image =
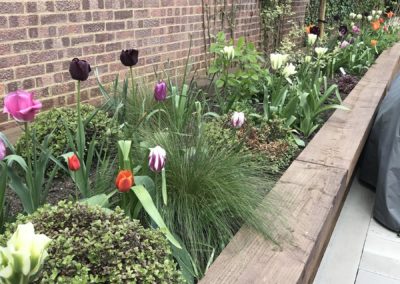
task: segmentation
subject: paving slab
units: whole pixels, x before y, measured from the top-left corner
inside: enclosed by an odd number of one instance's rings
[[[357,279],[355,283],[356,284],[399,284],[399,280],[387,277],[368,271],[367,271],[360,269],[358,275]]]

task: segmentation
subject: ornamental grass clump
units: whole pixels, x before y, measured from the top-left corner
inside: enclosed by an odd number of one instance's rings
[[[130,221],[119,208],[112,213],[98,207],[90,207],[77,203],[60,202],[57,206],[51,207],[47,205],[41,208],[33,214],[28,216],[19,216],[16,222],[7,226],[5,234],[0,237],[0,243],[4,246],[18,224],[32,222],[37,233],[45,235],[52,239],[48,249],[48,256],[43,266],[42,271],[32,283],[180,283],[184,282],[172,259],[167,242],[160,232],[143,228],[137,220]]]

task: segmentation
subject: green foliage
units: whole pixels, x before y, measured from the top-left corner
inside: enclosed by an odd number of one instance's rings
[[[253,43],[245,41],[243,37],[239,39],[234,47],[234,54],[233,58],[228,57],[224,51],[224,47],[233,46],[233,41],[226,42],[226,35],[221,31],[217,36],[217,41],[211,45],[210,51],[215,54],[215,59],[209,69],[209,74],[213,76],[211,83],[216,83],[214,84],[218,104],[223,113],[227,113],[231,108],[235,101],[243,98],[248,99],[260,93],[261,83],[267,71],[263,67],[263,59]]]
[[[71,150],[68,145],[68,137],[65,125],[67,125],[70,132],[75,134],[77,130],[77,112],[75,108],[62,107],[52,109],[51,111],[40,113],[36,116],[35,121],[32,125],[32,130],[38,142],[42,143],[47,135],[51,133],[51,142],[48,146],[55,157],[58,157]],[[113,141],[117,140],[116,138],[118,131],[112,127],[112,121],[105,112],[101,111],[90,105],[84,104],[86,105],[82,105],[81,112],[83,121],[86,121],[85,125],[86,147],[88,148],[91,140],[96,139],[96,144],[95,148],[97,151],[101,148],[106,146],[101,144],[104,141],[106,145],[112,145]],[[22,157],[27,158],[27,151],[31,145],[27,143],[27,139],[24,133],[19,139],[16,144],[17,153],[21,155]]]
[[[164,205],[156,202],[168,228],[179,237],[190,254],[196,268],[201,276],[215,256],[219,254],[243,223],[247,223],[262,232],[265,236],[269,236],[268,226],[264,219],[254,210],[259,204],[262,212],[268,212],[272,208],[265,203],[260,204],[268,187],[265,183],[265,178],[260,176],[262,170],[249,154],[239,152],[224,145],[218,146],[206,136],[200,135],[194,131],[190,133],[181,133],[158,131],[147,131],[145,135],[145,139],[149,145],[159,145],[165,149],[167,153],[166,173],[168,193],[168,204]],[[157,200],[162,200],[161,190],[157,189]]]
[[[176,269],[176,265],[171,258],[171,254],[164,236],[160,232],[142,228],[137,221],[128,219],[121,210],[117,209],[113,212],[104,211],[99,207],[90,207],[80,204],[60,202],[57,206],[51,207],[47,205],[31,215],[27,216],[18,215],[17,222],[8,225],[5,234],[1,236],[0,243],[4,245],[19,223],[33,222],[36,233],[42,233],[53,239],[48,249],[49,255],[43,267],[42,272],[33,283],[183,283],[180,273]]]

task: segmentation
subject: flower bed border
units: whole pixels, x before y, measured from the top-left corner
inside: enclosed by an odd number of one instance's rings
[[[344,202],[354,170],[371,128],[379,105],[386,92],[387,88],[395,75],[400,69],[400,42],[384,51],[344,101],[344,105],[350,107],[350,111],[337,110],[329,119],[280,179],[271,192],[269,198],[279,198],[277,206],[291,232],[289,240],[284,240],[279,248],[246,226],[243,226],[211,266],[199,284],[214,283],[244,283],[312,283]],[[282,226],[281,221],[272,222],[275,227]],[[279,240],[282,236],[278,234],[274,237]],[[266,212],[266,219],[271,218]]]

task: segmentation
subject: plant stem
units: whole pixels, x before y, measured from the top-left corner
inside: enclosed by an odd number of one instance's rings
[[[133,69],[131,65],[130,68],[130,75],[131,79],[132,91],[132,95],[136,94],[135,93],[135,87],[133,73]]]
[[[28,144],[27,151],[27,157],[28,161],[27,174],[26,179],[29,186],[29,194],[31,202],[32,210],[32,212],[36,209],[37,205],[36,207],[33,197],[33,193],[36,193],[37,189],[34,188],[34,185],[32,173],[33,173],[32,169],[32,165],[31,148],[32,147],[35,147],[34,142],[31,138],[30,130],[28,122],[24,122],[24,128],[27,141],[31,141],[31,147]],[[31,212],[27,212],[30,213],[31,213]]]

